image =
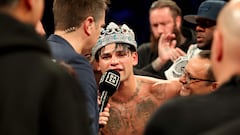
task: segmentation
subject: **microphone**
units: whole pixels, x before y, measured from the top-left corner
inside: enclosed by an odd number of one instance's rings
[[[111,97],[115,92],[118,88],[120,83],[120,76],[119,72],[118,72],[114,70],[109,70],[105,72],[101,77],[99,84],[99,90],[101,94],[100,99],[100,103],[101,101],[99,112],[103,112],[103,111],[107,104],[109,99],[109,97]]]

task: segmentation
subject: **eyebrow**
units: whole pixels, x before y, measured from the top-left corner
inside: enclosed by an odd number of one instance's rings
[[[122,50],[116,49],[112,50],[114,51],[110,51],[104,52],[104,51],[100,53],[100,55],[104,55],[111,54],[114,52],[118,53],[119,52],[126,52],[128,50],[120,49]]]
[[[188,74],[189,77],[195,78],[196,77],[192,76],[192,73],[187,70],[186,71],[186,67],[184,72],[187,74]]]

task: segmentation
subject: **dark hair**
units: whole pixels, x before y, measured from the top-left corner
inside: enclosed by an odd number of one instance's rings
[[[74,27],[79,27],[84,20],[85,19],[89,16],[92,16],[95,20],[97,23],[102,16],[103,16],[102,11],[105,11],[107,8],[107,4],[111,3],[110,2],[109,0],[54,0],[53,7],[54,21],[55,25],[55,29],[60,30],[65,30]]]
[[[7,6],[8,6],[14,3],[20,1],[18,0],[0,0],[0,7]]]
[[[211,55],[211,51],[209,50],[203,50],[198,54],[200,58],[207,59],[211,60],[210,59]],[[207,73],[206,77],[208,78],[206,79],[212,80],[210,81],[214,82],[217,80],[215,78],[211,67],[209,67]]]
[[[136,50],[134,46],[132,45],[126,44],[128,43],[116,43],[115,48],[118,48],[119,46],[123,46],[128,48],[131,52],[136,52]],[[96,56],[93,56],[98,63],[99,59],[99,58],[101,50],[106,47],[106,45],[104,46],[97,51],[95,55]]]

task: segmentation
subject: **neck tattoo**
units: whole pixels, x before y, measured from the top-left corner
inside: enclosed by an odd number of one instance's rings
[[[140,88],[140,84],[139,80],[135,81],[137,82],[136,88],[134,94],[125,101],[120,100],[115,98],[111,98],[112,101],[123,104],[123,103],[127,103],[131,101],[138,95]]]

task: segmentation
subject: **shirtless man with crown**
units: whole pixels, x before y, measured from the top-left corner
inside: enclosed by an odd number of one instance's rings
[[[118,89],[109,100],[110,106],[110,115],[108,123],[104,127],[100,129],[99,134],[106,135],[139,135],[143,134],[144,127],[150,116],[164,101],[178,95],[181,85],[177,80],[161,80],[149,77],[144,76],[140,76],[134,75],[133,70],[133,66],[137,64],[138,60],[138,56],[136,50],[137,46],[134,35],[133,31],[126,25],[119,26],[112,22],[103,30],[96,46],[93,49],[93,56],[96,60],[98,69],[103,73],[110,69],[117,70],[120,74],[120,85]]]

